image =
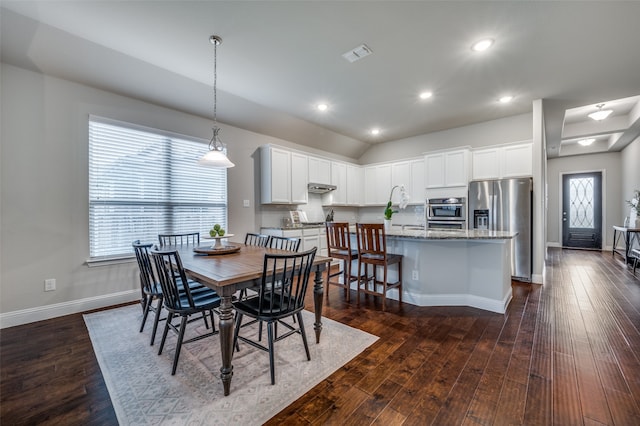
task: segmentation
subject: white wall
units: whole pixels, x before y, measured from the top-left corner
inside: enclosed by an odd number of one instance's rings
[[[629,200],[633,195],[635,190],[640,190],[640,137],[639,137],[626,147],[621,153],[622,175],[622,183],[621,187],[622,191],[621,208],[621,214],[617,222],[618,224],[622,224],[626,216],[629,216],[629,205],[623,200]]]
[[[548,160],[548,188],[547,241],[550,246],[561,246],[562,240],[562,224],[561,220],[562,206],[561,198],[562,174],[598,171],[602,171],[603,185],[603,210],[602,239],[603,249],[610,249],[612,244],[612,225],[622,225],[621,214],[621,208],[622,202],[620,189],[622,180],[621,160],[622,154],[617,152],[607,153],[553,158]]]
[[[8,65],[3,63],[0,69],[1,105],[0,198],[0,327],[9,326],[140,298],[136,262],[90,268],[84,263],[89,256],[88,233],[88,115],[93,114],[209,140],[211,133],[211,120],[191,115]],[[229,215],[229,230],[241,240],[247,231],[259,229],[261,222],[259,211],[260,194],[256,192],[259,168],[258,147],[269,142],[302,150],[300,145],[221,124],[221,138],[228,146],[229,156],[237,166],[228,171]],[[57,291],[44,292],[44,281],[48,278],[57,278]],[[246,199],[250,200],[251,208],[241,207]],[[344,158],[322,152],[326,157]],[[305,147],[305,151],[318,153]]]

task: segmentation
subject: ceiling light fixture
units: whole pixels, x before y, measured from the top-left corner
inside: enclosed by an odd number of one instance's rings
[[[198,164],[206,166],[228,168],[233,167],[236,165],[230,161],[224,152],[225,147],[219,137],[220,129],[217,124],[217,46],[222,43],[222,38],[216,35],[211,35],[209,40],[214,46],[214,74],[213,91],[214,95],[213,118],[214,124],[212,128],[213,135],[209,143],[209,151],[198,160]]]
[[[599,109],[598,110],[589,114],[588,113],[588,117],[596,121],[600,121],[605,119],[614,111],[609,109],[607,110],[602,110],[605,104],[603,103],[595,106]]]
[[[493,39],[489,38],[485,39],[483,39],[474,43],[471,47],[472,51],[480,52],[484,51],[488,49],[493,45],[494,41]]]
[[[588,146],[592,144],[595,140],[594,138],[591,138],[587,139],[583,139],[578,141],[578,145],[579,144],[582,146]]]
[[[328,105],[324,103],[321,103],[317,105],[317,109],[320,111],[326,111],[328,109]]]
[[[514,97],[510,95],[505,95],[507,96],[503,96],[497,100],[501,103],[508,103],[512,101]]]
[[[419,98],[423,100],[430,98],[433,96],[433,93],[429,91],[426,91],[419,94]]]
[[[375,128],[370,131],[371,135],[374,135],[375,136],[380,134],[380,129],[376,128]]]

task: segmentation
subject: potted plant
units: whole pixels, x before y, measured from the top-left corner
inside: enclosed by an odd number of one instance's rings
[[[410,198],[405,189],[404,185],[394,185],[391,190],[389,200],[384,211],[384,220],[385,230],[390,230],[392,217],[393,214],[399,211],[392,208],[393,203],[392,198],[395,188],[400,188],[401,199],[398,205],[399,209],[404,209],[408,204]]]

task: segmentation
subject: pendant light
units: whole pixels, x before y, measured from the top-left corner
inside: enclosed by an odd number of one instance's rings
[[[214,81],[213,85],[214,101],[213,117],[214,125],[212,129],[213,135],[209,143],[209,152],[208,152],[198,160],[198,164],[213,167],[229,168],[236,166],[227,157],[224,152],[224,145],[220,139],[219,136],[220,129],[217,124],[217,46],[222,43],[222,38],[216,35],[211,35],[209,41],[214,45]]]
[[[606,119],[613,111],[609,109],[605,110],[602,110],[605,104],[603,103],[595,106],[599,109],[598,110],[589,114],[587,116],[596,121],[600,121]]]

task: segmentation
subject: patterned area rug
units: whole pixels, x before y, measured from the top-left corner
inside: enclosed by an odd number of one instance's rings
[[[270,385],[268,354],[240,341],[240,351],[234,354],[234,371],[230,396],[224,397],[222,383],[219,377],[221,363],[218,335],[183,345],[175,377],[170,374],[176,339],[175,333],[170,331],[162,356],[157,353],[164,323],[160,323],[154,346],[149,346],[152,321],[151,314],[143,333],[138,332],[142,314],[138,304],[84,315],[87,328],[119,421],[121,425],[234,425],[259,425],[272,417],[353,358],[377,340],[375,336],[323,317],[321,344],[315,344],[314,317],[311,312],[303,312],[312,361],[306,360],[303,344],[299,335],[293,335],[275,344],[275,359],[276,385]],[[201,320],[187,327],[187,338],[205,330]],[[257,325],[242,328],[242,335],[251,336],[257,333]],[[264,328],[263,342],[267,336]]]

